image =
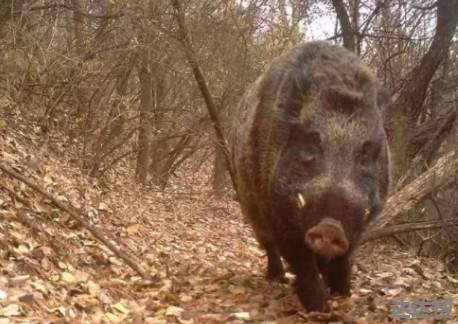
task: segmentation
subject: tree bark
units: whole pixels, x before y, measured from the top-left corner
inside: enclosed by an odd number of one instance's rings
[[[153,120],[154,128],[156,132],[151,144],[151,163],[149,167],[153,182],[163,187],[167,184],[170,168],[174,161],[167,158],[172,149],[171,143],[167,140],[170,124],[167,120],[164,110],[167,106],[164,106],[165,96],[168,89],[168,79],[167,70],[162,67],[167,65],[168,57],[164,57],[164,61],[156,62],[152,62],[151,66],[153,78],[153,105],[154,113]],[[155,57],[155,60],[159,61],[160,57]]]
[[[350,4],[351,10],[351,23],[353,34],[352,36],[354,41],[355,46],[354,50],[359,57],[361,54],[361,34],[359,34],[360,26],[360,9],[359,11],[360,4],[360,0],[351,0]]]
[[[420,62],[407,76],[407,80],[397,99],[393,104],[389,114],[387,124],[391,140],[391,146],[395,168],[394,179],[397,180],[406,172],[418,148],[415,147],[414,142],[416,134],[415,131],[418,118],[424,109],[424,103],[429,86],[434,75],[439,66],[446,58],[455,33],[458,21],[458,0],[437,0],[437,22],[435,34],[429,49]]]
[[[214,193],[216,197],[222,197],[224,193],[224,190],[226,182],[226,169],[227,169],[224,156],[224,153],[216,142],[215,149],[215,157],[213,173],[213,179],[212,188]]]
[[[343,39],[343,43],[344,47],[351,51],[355,52],[356,47],[353,27],[352,27],[351,23],[350,18],[344,4],[343,0],[331,0],[341,27]]]

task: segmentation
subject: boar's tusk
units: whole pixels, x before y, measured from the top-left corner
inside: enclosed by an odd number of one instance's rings
[[[306,202],[303,197],[301,193],[298,193],[297,196],[297,203],[299,208],[301,209],[305,207],[306,206]]]

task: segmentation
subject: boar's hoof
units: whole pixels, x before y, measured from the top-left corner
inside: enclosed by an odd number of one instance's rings
[[[266,275],[266,279],[271,282],[286,283],[290,282],[289,281],[287,277],[286,279],[285,273],[271,273],[268,271]]]
[[[288,279],[285,277],[285,273],[284,268],[279,256],[276,255],[275,257],[269,257],[266,278],[267,280],[272,282],[287,283]]]
[[[325,290],[317,291],[313,293],[309,292],[303,285],[302,288],[300,283],[296,281],[296,292],[301,302],[305,309],[309,312],[327,312],[331,310],[327,302],[328,297],[329,297]]]
[[[320,255],[327,257],[336,257],[345,254],[349,248],[349,243],[346,237],[343,229],[341,223],[333,219],[325,218],[317,225],[313,227],[306,233],[305,238],[307,243],[311,250]]]

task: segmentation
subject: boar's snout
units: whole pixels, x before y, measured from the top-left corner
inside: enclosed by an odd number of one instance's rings
[[[319,223],[306,232],[305,239],[311,250],[320,255],[327,257],[336,257],[345,254],[349,248],[349,243],[342,226],[340,222],[331,218],[325,218]]]

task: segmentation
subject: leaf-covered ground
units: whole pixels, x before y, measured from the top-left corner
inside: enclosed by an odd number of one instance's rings
[[[187,181],[173,185],[164,192],[148,187],[142,188],[132,182],[131,176],[121,172],[112,175],[108,185],[84,177],[71,153],[59,156],[56,152],[66,151],[64,139],[46,138],[20,128],[21,120],[17,119],[18,124],[0,128],[0,143],[1,161],[40,185],[57,197],[84,211],[88,221],[125,251],[137,258],[139,264],[153,277],[150,281],[143,280],[69,216],[27,186],[3,174],[0,182],[0,323],[20,322],[25,323],[58,322],[87,323],[114,322],[149,323],[294,323],[302,322],[377,323],[389,322],[390,303],[398,298],[413,299],[451,298],[458,307],[458,281],[449,275],[441,264],[435,260],[417,257],[382,241],[366,245],[359,251],[353,278],[353,293],[350,298],[331,301],[333,311],[329,314],[306,314],[288,284],[270,283],[264,280],[265,256],[258,248],[250,229],[243,221],[236,203],[228,199],[217,200],[209,194],[208,174],[194,172],[191,168],[182,175]],[[450,323],[458,323],[456,314]]]

